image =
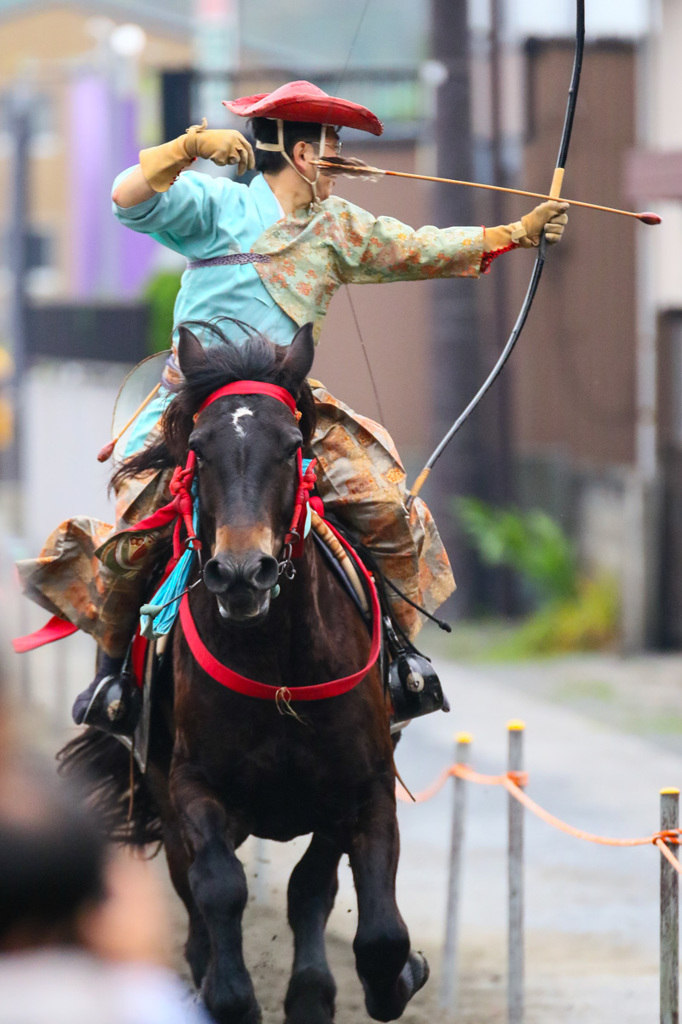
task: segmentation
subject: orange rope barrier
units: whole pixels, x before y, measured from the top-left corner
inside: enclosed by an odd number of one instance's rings
[[[407,802],[421,803],[429,800],[441,790],[451,776],[456,776],[475,783],[485,785],[505,785],[510,776],[521,785],[527,785],[528,775],[524,772],[517,773],[513,772],[503,775],[487,775],[476,772],[467,765],[461,764],[454,764],[442,771],[438,778],[426,789],[414,795],[410,794],[400,782],[396,787],[396,795],[398,799]]]
[[[679,845],[682,829],[677,829],[657,832],[650,836],[630,839],[620,839],[601,836],[575,828],[548,812],[529,797],[521,787],[527,785],[528,775],[524,772],[510,772],[500,775],[486,775],[476,772],[465,764],[453,764],[444,770],[431,786],[411,797],[401,784],[396,786],[396,796],[400,801],[421,803],[428,801],[440,791],[450,777],[455,776],[472,783],[483,785],[501,785],[528,810],[546,823],[568,835],[596,844],[619,847],[632,847],[648,845],[655,845],[676,869],[682,875],[682,865],[668,848],[667,843]]]
[[[655,844],[663,855],[672,865],[679,874],[682,874],[682,866],[680,863],[670,850],[662,838],[655,838]]]

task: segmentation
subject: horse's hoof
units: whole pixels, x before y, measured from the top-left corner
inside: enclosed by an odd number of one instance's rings
[[[383,1022],[393,1021],[401,1017],[407,1004],[416,993],[426,984],[430,972],[428,962],[422,953],[410,949],[408,957],[396,981],[389,992],[377,993],[372,991],[363,980],[363,986],[365,990],[367,1013],[375,1020]]]
[[[336,984],[328,968],[306,967],[293,975],[289,984],[285,1002],[285,1024],[333,1024],[335,1009]]]
[[[428,962],[422,953],[417,951],[411,950],[401,975],[409,993],[408,1000],[412,998],[426,983],[430,974],[430,970]]]
[[[244,1000],[236,1004],[232,1001],[221,1005],[213,998],[208,995],[205,980],[195,996],[195,1003],[205,1011],[207,1023],[216,1024],[262,1024],[262,1010],[253,993],[250,999]]]

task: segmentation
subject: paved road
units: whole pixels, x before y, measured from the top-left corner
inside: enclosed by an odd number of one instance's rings
[[[527,820],[527,1024],[544,1023],[550,1012],[555,1021],[643,1024],[658,1020],[658,855],[652,848],[612,849],[573,840],[529,816]],[[473,732],[472,764],[485,773],[498,773],[505,768],[507,720],[521,717],[526,723],[526,762],[530,775],[529,793],[552,812],[585,830],[620,837],[647,835],[657,829],[659,788],[682,783],[682,756],[543,699],[519,685],[519,670],[473,668],[440,662],[441,676],[454,711],[449,715],[436,713],[409,726],[398,749],[398,766],[408,786],[415,791],[425,788],[452,759],[455,730]],[[502,790],[471,786],[469,793],[462,927],[463,959],[458,1022],[504,1021],[506,858],[506,795]],[[416,944],[434,955],[434,979],[423,1019],[432,1017],[440,974],[438,956],[442,942],[451,796],[447,790],[426,804],[399,806],[402,846],[398,899]],[[277,901],[283,897],[285,875],[303,850],[303,840],[286,850],[269,844],[250,851],[251,886],[264,885]],[[329,930],[349,938],[354,928],[354,895],[347,867]]]
[[[658,855],[652,848],[612,849],[573,840],[531,817],[527,821],[527,900],[529,1010],[540,1018],[543,1012],[566,1010],[566,1020],[644,1022],[657,1020],[658,894]],[[435,715],[409,727],[398,761],[407,783],[420,789],[451,757],[453,727],[473,732],[472,761],[480,771],[496,773],[504,769],[507,720],[519,717],[526,722],[526,762],[530,775],[529,792],[538,802],[571,823],[589,831],[620,837],[646,835],[657,829],[659,788],[682,783],[682,758],[561,706],[553,705],[513,685],[514,672],[477,670],[448,665],[442,675],[454,710],[450,716]],[[505,916],[505,793],[471,786],[466,844],[465,893],[462,911],[462,938],[469,970],[482,958],[490,975],[503,971]],[[400,809],[404,850],[400,880],[402,902],[413,929],[435,939],[441,935],[445,856],[449,825],[449,800],[442,796],[426,804]],[[501,953],[497,971],[487,948]],[[477,983],[485,988],[486,969]]]

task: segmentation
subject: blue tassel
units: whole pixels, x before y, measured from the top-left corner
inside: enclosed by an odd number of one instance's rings
[[[188,549],[184,553],[171,573],[155,593],[150,602],[141,608],[140,625],[142,635],[150,639],[156,639],[169,633],[179,612],[180,597],[187,587],[196,552],[192,549]],[[193,511],[193,523],[195,534],[198,529],[198,500],[195,495]],[[168,603],[167,607],[157,607]]]

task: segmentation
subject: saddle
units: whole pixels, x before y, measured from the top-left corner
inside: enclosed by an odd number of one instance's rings
[[[382,618],[382,650],[381,665],[384,690],[391,705],[391,733],[398,732],[413,719],[438,710],[450,712],[450,706],[444,694],[438,677],[429,658],[418,650],[402,630],[394,614],[388,594],[387,582],[370,551],[359,543],[335,517],[328,515],[337,532],[341,534],[372,575],[380,601]],[[332,569],[350,594],[369,627],[367,595],[352,562],[340,544],[327,544],[327,535],[335,542],[334,536],[326,526],[325,520],[313,514],[312,528],[314,537]],[[337,548],[343,557],[335,557]]]

